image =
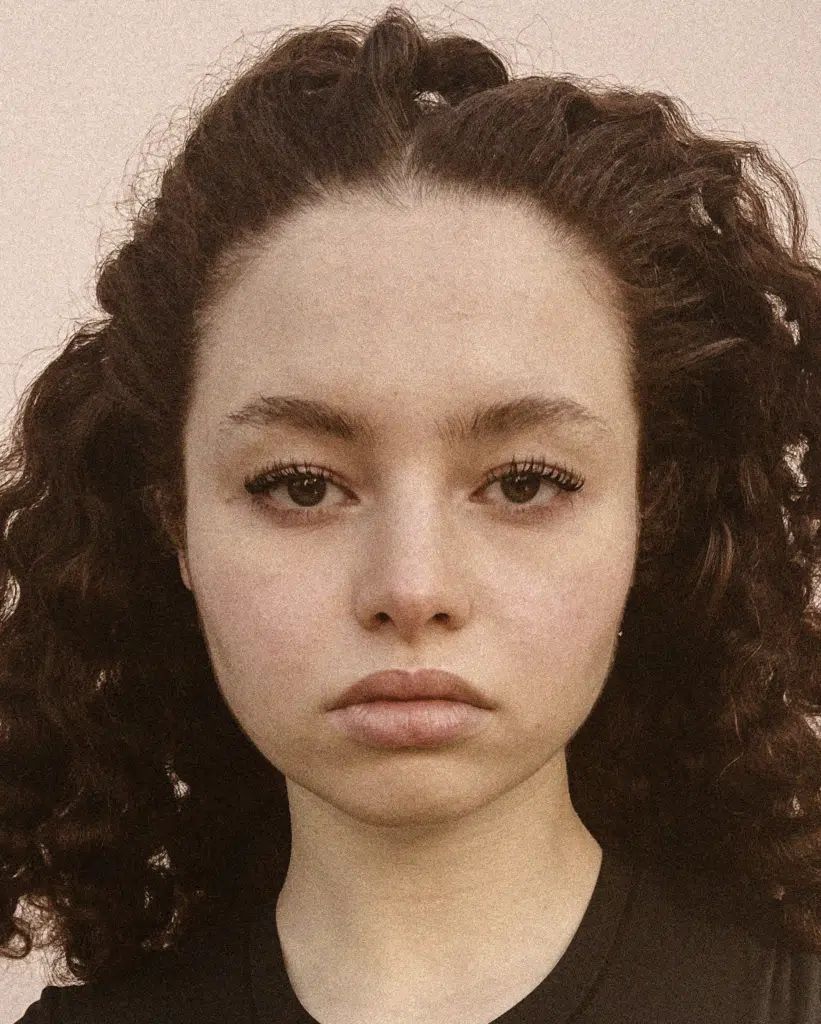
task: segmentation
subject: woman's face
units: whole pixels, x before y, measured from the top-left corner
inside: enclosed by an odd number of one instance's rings
[[[626,334],[589,266],[559,248],[543,225],[509,206],[428,199],[402,210],[360,197],[303,212],[268,242],[214,309],[205,329],[203,359],[185,437],[188,548],[179,554],[182,578],[195,597],[203,633],[223,698],[252,743],[291,781],[357,819],[381,824],[430,823],[482,807],[521,784],[564,769],[564,747],[587,718],[609,674],[637,553],[639,420],[629,392]],[[427,750],[374,748],[333,729],[328,707],[353,681],[381,669],[422,667],[445,669],[466,677],[495,704],[478,734]],[[591,413],[588,422],[560,418],[462,438],[438,426],[457,417],[469,426],[477,409],[526,396],[570,398]],[[232,422],[228,416],[265,395],[322,402],[371,425],[371,438],[333,436],[274,416],[268,424]],[[255,499],[244,483],[278,460],[330,478],[286,480]],[[537,476],[560,466],[585,478],[575,493]],[[486,483],[489,474],[536,461],[538,474]]]

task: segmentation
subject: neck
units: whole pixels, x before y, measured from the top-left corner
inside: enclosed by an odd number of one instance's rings
[[[499,976],[520,980],[543,977],[559,959],[575,933],[591,897],[601,865],[602,849],[575,813],[569,798],[564,758],[487,805],[438,824],[379,825],[358,821],[288,780],[288,790],[292,816],[292,850],[288,873],[277,904],[277,925],[290,974],[302,966],[303,988],[308,986],[313,962],[315,988],[337,971],[336,992],[343,975],[354,988],[367,977],[380,989],[382,1002],[394,996],[397,1006],[422,993],[445,993],[464,988],[466,975],[497,982]],[[493,979],[486,978],[491,964]]]

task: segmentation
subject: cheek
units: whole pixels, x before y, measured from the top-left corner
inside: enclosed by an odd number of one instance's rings
[[[525,633],[535,638],[551,635],[566,643],[577,637],[590,641],[598,632],[611,632],[614,623],[619,622],[630,584],[633,566],[629,551],[620,552],[616,546],[597,551],[590,546],[582,551],[572,551],[569,545],[563,545],[562,557],[553,556],[538,563],[520,566],[518,571],[499,574],[494,582],[497,598],[512,616],[516,617]]]
[[[225,691],[276,679],[285,697],[289,680],[299,681],[316,656],[316,651],[327,639],[328,627],[339,621],[339,581],[331,579],[327,568],[297,559],[273,558],[267,566],[257,547],[250,551],[243,543],[218,545],[216,537],[203,534],[199,544],[191,546],[189,557],[199,616],[213,666],[221,687]]]
[[[519,727],[524,737],[537,748],[565,743],[588,717],[609,675],[615,650],[614,635],[618,628],[619,612],[614,603],[603,599],[600,581],[581,576],[544,590],[532,589],[529,605],[522,601],[517,604],[518,617],[508,622],[506,632],[514,639],[507,645],[508,673]]]
[[[254,745],[278,766],[289,745],[309,740],[309,734],[303,735],[309,710],[305,692],[306,671],[310,673],[312,651],[323,644],[312,624],[309,605],[280,580],[236,567],[233,572],[201,575],[197,582],[197,603],[201,626],[218,689],[226,706]]]
[[[558,685],[560,681],[584,701],[586,691],[603,685],[611,667],[617,634],[633,573],[633,555],[628,543],[621,548],[617,537],[614,544],[604,544],[598,549],[586,548],[584,552],[571,552],[567,547],[560,563],[556,557],[538,567],[531,566],[508,578],[496,595],[506,635],[517,640],[509,647],[534,668],[533,678],[551,679]]]

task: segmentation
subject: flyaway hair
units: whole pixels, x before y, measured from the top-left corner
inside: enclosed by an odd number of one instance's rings
[[[49,943],[63,951],[69,979],[88,982],[120,975],[149,953],[173,947],[282,882],[291,838],[284,778],[254,747],[220,698],[192,596],[181,580],[174,550],[186,543],[182,439],[207,316],[267,232],[316,204],[364,193],[397,206],[431,197],[507,202],[530,212],[605,282],[629,330],[632,388],[642,418],[640,545],[618,651],[602,695],[567,750],[571,795],[579,815],[601,844],[638,861],[710,872],[734,881],[748,900],[772,904],[787,935],[821,952],[821,743],[813,718],[821,713],[821,613],[818,600],[821,492],[821,262],[807,241],[807,212],[792,174],[759,144],[705,136],[674,97],[560,75],[514,78],[503,59],[478,40],[424,28],[399,6],[370,22],[295,29],[280,36],[197,114],[149,200],[133,214],[127,239],[96,270],[97,319],[83,323],[23,394],[2,453],[0,577],[0,953],[23,958],[38,940],[17,910],[19,900],[50,921]]]

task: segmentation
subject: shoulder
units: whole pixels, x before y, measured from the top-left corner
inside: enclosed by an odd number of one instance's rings
[[[225,926],[211,925],[181,950],[157,951],[147,954],[122,976],[85,985],[47,986],[18,1024],[173,1024],[232,1024],[252,1020],[248,974],[247,926],[231,920]]]
[[[781,905],[775,900],[767,904],[749,898],[741,887],[715,877],[687,871],[644,869],[634,890],[629,911],[629,940],[623,955],[630,959],[630,973],[639,979],[639,989],[644,989],[649,1003],[663,1004],[675,994],[692,1019],[742,1024],[770,1024],[788,1020],[793,1024],[821,1024],[821,955],[800,947],[781,928]]]
[[[54,986],[46,986],[42,991],[39,999],[28,1007],[23,1017],[18,1020],[15,1024],[56,1024],[60,1020],[58,1003],[59,1003],[61,988]]]

